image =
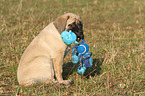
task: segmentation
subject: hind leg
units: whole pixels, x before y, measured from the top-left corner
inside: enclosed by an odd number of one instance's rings
[[[25,85],[27,86],[33,84],[40,83],[44,83],[55,82],[54,77],[54,73],[52,61],[50,58],[44,56],[40,56],[35,58],[33,60],[27,64],[24,64],[26,65],[21,67],[24,67],[20,69],[22,69],[21,71],[21,75],[19,75],[19,82],[20,84],[25,86]]]

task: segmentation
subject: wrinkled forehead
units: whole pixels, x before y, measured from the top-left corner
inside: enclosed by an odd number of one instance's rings
[[[76,16],[70,16],[68,20],[67,21],[67,25],[72,24],[74,22],[79,23],[81,20],[80,16],[74,15]]]

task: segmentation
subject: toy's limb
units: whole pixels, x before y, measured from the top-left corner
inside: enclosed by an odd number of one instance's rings
[[[78,54],[79,62],[79,67],[82,67],[81,60],[82,62],[82,54],[80,53]]]
[[[92,68],[93,62],[93,60],[90,56],[89,62]]]
[[[75,55],[75,50],[78,46],[79,45],[74,45],[72,49],[72,63],[78,63],[79,59],[77,55]]]
[[[88,68],[91,67],[92,67],[93,59],[91,58],[92,52],[87,52],[83,57],[83,66]]]
[[[78,63],[79,59],[77,55],[73,55],[72,58],[72,63],[76,63],[74,64]]]
[[[92,54],[92,52],[87,52],[83,57],[83,59],[89,58]]]
[[[85,73],[86,69],[86,67],[82,67],[79,69],[77,69],[77,73],[80,75],[83,75]]]
[[[74,45],[72,49],[72,56],[75,55],[75,50],[78,46],[79,45]]]
[[[83,66],[82,63],[82,54],[80,53],[78,54],[79,60],[79,66],[77,70],[77,72],[79,75],[83,75],[85,73],[86,69],[87,68]]]

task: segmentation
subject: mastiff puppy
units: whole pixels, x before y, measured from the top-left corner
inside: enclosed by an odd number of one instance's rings
[[[32,85],[30,84],[42,83],[57,82],[64,84],[70,84],[73,82],[70,80],[63,80],[62,75],[62,69],[63,61],[64,57],[68,51],[68,50],[70,46],[67,45],[62,41],[61,36],[61,32],[65,31],[64,30],[68,31],[70,30],[76,34],[77,36],[77,41],[79,41],[84,38],[83,31],[83,26],[81,21],[80,16],[76,15],[72,13],[68,13],[59,17],[53,22],[51,23],[42,30],[32,41],[29,45],[24,52],[22,56],[18,67],[17,76],[19,84],[25,86]],[[57,80],[54,79],[54,73],[55,75],[55,76]]]

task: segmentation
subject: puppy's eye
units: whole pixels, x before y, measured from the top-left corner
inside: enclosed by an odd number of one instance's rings
[[[72,24],[67,25],[71,27],[72,27]]]

